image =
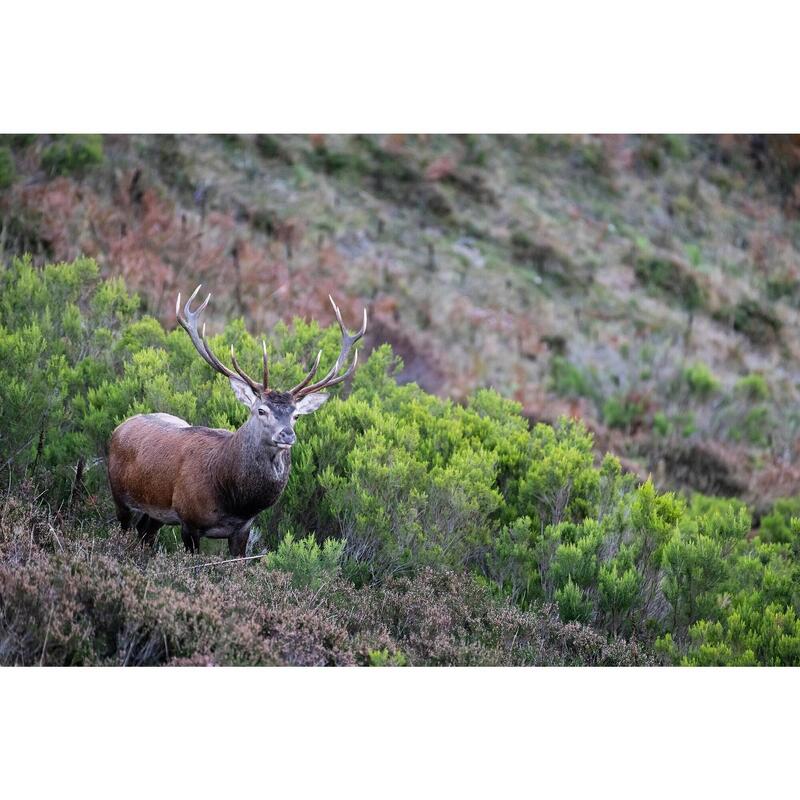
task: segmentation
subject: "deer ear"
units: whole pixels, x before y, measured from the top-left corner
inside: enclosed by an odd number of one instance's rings
[[[245,382],[234,377],[230,377],[229,381],[235,395],[238,400],[249,408],[253,406],[257,399],[255,394],[253,391]]]
[[[304,415],[314,412],[326,402],[329,396],[328,394],[320,393],[312,393],[299,400],[295,405],[295,413],[298,415]]]

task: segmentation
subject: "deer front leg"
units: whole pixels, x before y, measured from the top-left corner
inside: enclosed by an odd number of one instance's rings
[[[157,534],[163,524],[160,521],[151,517],[144,513],[136,526],[141,545],[153,548],[155,544]]]
[[[199,552],[200,542],[200,533],[185,523],[181,523],[181,534],[183,542],[187,552],[194,553]]]

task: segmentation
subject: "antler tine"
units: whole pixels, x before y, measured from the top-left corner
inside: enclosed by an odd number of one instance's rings
[[[183,307],[183,316],[180,312],[180,292],[176,304],[176,316],[179,323],[188,333],[192,342],[200,356],[215,370],[228,378],[243,379],[256,391],[261,391],[261,387],[241,372],[234,357],[234,365],[237,369],[237,372],[232,371],[223,364],[214,353],[207,341],[205,332],[206,326],[203,322],[202,332],[198,332],[197,327],[199,317],[210,301],[211,293],[208,294],[206,298],[196,310],[192,312],[191,305],[203,285],[198,285]]]
[[[365,335],[367,324],[367,310],[364,308],[362,327],[352,335],[344,324],[340,310],[329,294],[329,298],[342,334],[342,343],[339,355],[330,371],[320,381],[307,386],[309,378],[293,389],[292,394],[299,398],[311,393],[337,384],[343,381],[352,374],[357,363],[357,352],[355,353],[352,364],[343,375],[336,377],[339,371],[346,360],[353,345]]]
[[[289,393],[293,395],[307,386],[313,378],[317,371],[319,366],[322,354],[322,350],[320,350],[317,355],[314,363],[311,368],[302,381],[290,389]]]
[[[231,344],[230,351],[231,357],[234,368],[241,378],[257,393],[262,392],[264,388],[260,385],[248,375],[243,370],[239,365],[235,353],[234,346]]]

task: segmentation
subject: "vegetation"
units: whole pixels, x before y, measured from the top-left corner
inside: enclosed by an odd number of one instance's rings
[[[41,163],[44,170],[50,175],[68,175],[73,174],[80,175],[93,166],[100,164],[103,160],[103,151],[102,138],[98,135],[65,135],[53,137],[53,141],[42,152]]]
[[[216,427],[236,427],[246,415],[224,380],[202,364],[182,330],[167,332],[116,279],[101,279],[97,265],[87,258],[37,269],[29,258],[12,260],[0,273],[0,450],[5,454],[0,484],[9,487],[0,519],[0,661],[7,663],[515,663],[646,663],[652,659],[685,664],[800,664],[800,523],[797,500],[779,502],[753,535],[750,512],[740,501],[660,493],[650,480],[640,483],[610,454],[596,467],[592,436],[575,420],[529,426],[518,404],[489,389],[477,390],[460,405],[394,379],[402,365],[387,344],[373,350],[348,388],[299,425],[291,478],[282,500],[257,520],[267,554],[261,561],[193,570],[191,558],[175,551],[174,532],[162,531],[161,556],[144,553],[114,525],[105,479],[103,452],[112,429],[129,414],[158,410]],[[272,380],[279,386],[299,381],[319,342],[331,360],[337,352],[338,330],[296,320],[291,327],[280,324],[268,336]],[[258,363],[260,347],[239,319],[211,339],[219,353],[234,344],[246,369]],[[686,374],[692,391],[709,392],[714,381],[697,366]],[[620,424],[633,424],[624,410]]]

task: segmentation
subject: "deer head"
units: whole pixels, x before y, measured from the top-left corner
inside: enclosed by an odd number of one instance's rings
[[[364,308],[362,327],[352,335],[344,325],[339,308],[329,296],[342,336],[340,353],[328,373],[321,379],[312,383],[320,364],[322,353],[320,349],[311,368],[301,382],[286,391],[280,391],[270,388],[268,358],[266,342],[262,341],[263,376],[261,382],[254,381],[239,365],[232,345],[230,354],[233,371],[225,366],[213,352],[206,338],[204,322],[200,333],[197,327],[200,316],[211,298],[210,293],[194,312],[190,307],[202,286],[198,286],[187,301],[181,314],[179,293],[176,305],[177,320],[187,332],[200,356],[216,371],[227,377],[237,399],[249,408],[251,416],[249,424],[257,428],[260,440],[279,449],[289,449],[295,442],[294,425],[298,417],[316,411],[329,397],[323,390],[346,380],[355,370],[358,360],[358,352],[354,351],[351,365],[340,375],[353,346],[366,332],[367,312]]]

